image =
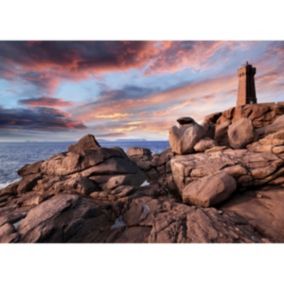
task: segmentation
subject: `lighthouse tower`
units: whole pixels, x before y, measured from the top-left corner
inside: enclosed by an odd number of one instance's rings
[[[253,104],[257,103],[255,87],[254,76],[256,73],[256,68],[251,65],[248,62],[238,70],[239,83],[238,87],[237,106],[242,105],[249,104]]]

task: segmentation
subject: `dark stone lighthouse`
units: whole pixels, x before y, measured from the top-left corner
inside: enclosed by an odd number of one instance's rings
[[[237,106],[242,105],[249,104],[253,104],[257,103],[255,87],[254,76],[256,73],[256,68],[251,65],[248,62],[238,70],[239,84],[238,89]]]

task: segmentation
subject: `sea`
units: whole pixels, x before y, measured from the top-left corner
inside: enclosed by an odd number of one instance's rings
[[[32,163],[37,161],[46,159],[55,154],[66,151],[69,145],[75,142],[0,142],[0,189],[15,181],[19,179],[17,172],[17,170],[26,164]],[[142,147],[150,149],[154,153],[159,153],[168,148],[169,146],[168,141],[148,141],[140,140],[130,141],[124,140],[122,141],[99,141],[101,146],[110,148],[113,147],[122,147],[126,152],[128,148],[133,147]]]

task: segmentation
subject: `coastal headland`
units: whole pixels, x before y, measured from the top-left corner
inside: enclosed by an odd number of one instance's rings
[[[111,243],[186,243],[215,242],[219,243],[232,242],[284,242],[284,102],[279,103],[249,104],[239,105],[224,111],[206,116],[203,123],[199,124],[190,117],[178,118],[178,124],[169,129],[169,138],[170,148],[159,154],[152,154],[150,149],[135,147],[125,152],[120,148],[102,148],[93,135],[86,135],[64,152],[55,155],[46,160],[26,165],[17,172],[22,179],[0,190],[0,242],[34,242],[61,243],[66,242]]]

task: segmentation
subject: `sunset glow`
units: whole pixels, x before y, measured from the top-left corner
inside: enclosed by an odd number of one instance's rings
[[[234,106],[236,102],[237,82],[237,69],[248,60],[257,68],[256,78],[256,91],[259,102],[284,101],[284,71],[284,43],[275,41],[249,41],[179,41],[153,42],[132,41],[126,42],[119,41],[69,42],[52,41],[38,42],[9,42],[1,41],[0,46],[0,140],[20,141],[25,140],[45,141],[50,140],[75,140],[87,133],[91,133],[101,139],[135,138],[152,139],[167,139],[168,128],[173,125],[178,117],[189,115],[200,123],[205,115]]]

